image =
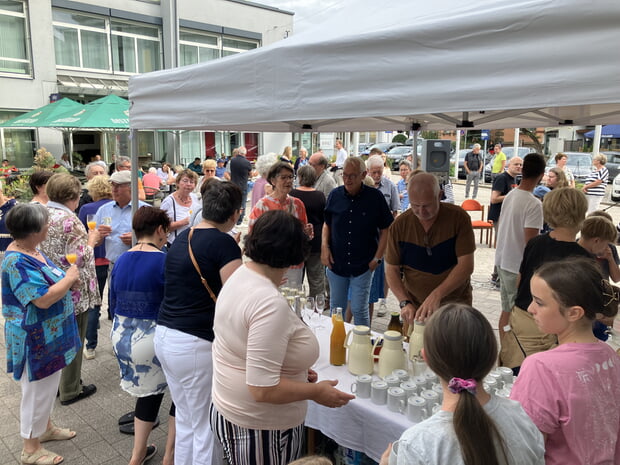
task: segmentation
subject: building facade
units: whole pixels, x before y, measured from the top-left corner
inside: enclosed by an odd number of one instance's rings
[[[293,27],[293,13],[252,2],[235,0],[0,0],[0,123],[63,97],[86,103],[109,94],[127,97],[128,80],[131,75],[204,62],[255,49],[291,35]],[[96,131],[81,131],[70,135],[54,129],[5,129],[0,131],[0,155],[20,167],[30,166],[35,148],[45,145],[58,159],[67,146],[67,137],[73,137],[74,151],[80,153],[86,162],[97,152],[109,159],[114,152],[125,154],[129,153],[127,132],[107,133]],[[210,132],[189,131],[172,134],[161,132],[139,132],[139,156],[150,153],[154,161],[166,159],[186,163],[198,157],[228,155],[237,145],[246,145],[253,156],[261,152],[264,135],[256,133]]]

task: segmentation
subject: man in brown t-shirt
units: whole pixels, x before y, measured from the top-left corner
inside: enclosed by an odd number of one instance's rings
[[[408,184],[410,208],[400,215],[389,228],[386,255],[386,276],[390,287],[400,302],[401,314],[406,322],[411,323],[415,320],[423,321],[433,313],[442,304],[449,302],[472,303],[472,292],[470,280],[474,267],[475,240],[470,217],[461,207],[440,202],[441,194],[437,179],[429,173],[420,173],[411,177]]]

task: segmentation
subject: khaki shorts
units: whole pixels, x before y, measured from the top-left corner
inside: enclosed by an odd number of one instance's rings
[[[504,333],[500,341],[500,356],[499,361],[502,366],[506,366],[512,368],[516,368],[521,366],[525,357],[540,352],[548,350],[557,344],[557,336],[542,333],[538,328],[531,314],[523,310],[516,306],[512,308],[509,323],[511,327],[511,331]]]

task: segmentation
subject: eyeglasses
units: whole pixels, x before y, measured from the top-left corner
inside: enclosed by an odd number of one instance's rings
[[[207,169],[202,171],[206,172],[215,172],[215,170],[211,169]]]
[[[119,165],[117,168],[118,171],[125,170],[129,170],[131,169],[131,165]]]
[[[279,175],[276,177],[282,180],[293,180],[294,176],[292,175]]]
[[[345,179],[354,179],[360,176],[360,173],[356,173],[350,174],[343,173],[342,177]]]

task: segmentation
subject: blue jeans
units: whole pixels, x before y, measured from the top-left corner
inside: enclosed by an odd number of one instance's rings
[[[352,277],[342,277],[327,268],[327,276],[329,281],[330,291],[330,306],[333,312],[336,307],[341,307],[343,311],[347,308],[347,303],[349,288],[351,289],[351,309],[353,316],[353,321],[355,325],[365,325],[370,327],[369,308],[368,303],[373,272],[370,270],[358,276]]]
[[[101,306],[96,306],[88,310],[88,320],[86,334],[86,349],[96,349],[98,342],[98,334]],[[108,265],[98,265],[96,268],[96,272],[98,283],[98,289],[101,297],[103,296],[103,292],[107,278],[108,272]]]
[[[237,225],[241,225],[245,215],[247,202],[248,191],[247,189],[244,191],[242,191],[242,198],[241,211],[240,216],[237,222]]]

